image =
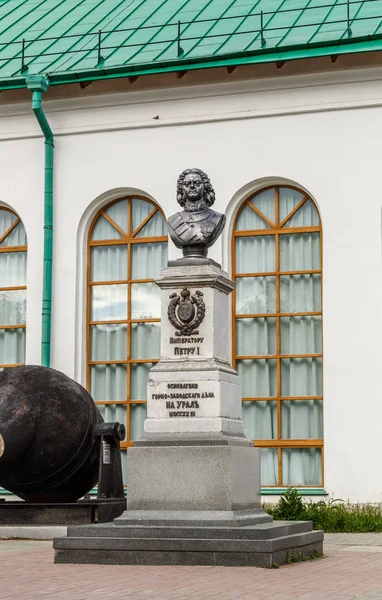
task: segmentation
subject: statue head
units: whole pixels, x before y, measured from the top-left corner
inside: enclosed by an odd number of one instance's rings
[[[205,203],[208,207],[212,206],[215,200],[215,193],[210,181],[208,175],[201,170],[196,168],[192,169],[185,169],[180,175],[177,181],[177,201],[183,208],[188,203],[192,203],[192,204],[200,202]]]

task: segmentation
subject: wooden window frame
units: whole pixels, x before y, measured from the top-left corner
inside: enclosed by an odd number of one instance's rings
[[[0,211],[4,211],[8,212],[16,217],[15,221],[12,224],[0,237],[0,245],[6,238],[20,222],[24,226],[22,221],[15,211],[5,206],[0,206]],[[28,252],[28,245],[24,245],[22,246],[10,246],[0,247],[0,253],[23,252]],[[10,291],[27,290],[27,285],[21,286],[0,286],[0,291]],[[26,329],[26,324],[4,325],[0,325],[0,329]],[[25,362],[22,363],[0,364],[0,369],[6,369],[20,366],[24,366]]]
[[[323,353],[305,354],[281,354],[281,342],[280,327],[281,317],[294,316],[321,316],[322,324],[322,262],[323,258],[322,243],[322,226],[319,212],[313,199],[305,192],[297,187],[289,185],[271,185],[261,189],[247,197],[242,203],[237,212],[234,221],[231,242],[232,278],[235,283],[240,277],[259,277],[270,276],[275,277],[276,293],[276,309],[274,313],[258,314],[236,314],[236,290],[232,294],[232,346],[233,366],[236,370],[237,360],[276,359],[277,376],[276,374],[277,394],[271,397],[242,398],[243,402],[268,401],[277,401],[277,438],[269,440],[253,440],[254,446],[261,448],[276,448],[278,452],[278,480],[276,485],[263,485],[267,488],[285,488],[289,486],[282,483],[282,448],[320,448],[322,464],[322,481],[315,485],[298,485],[299,488],[322,488],[324,484],[324,439],[281,439],[281,407],[283,401],[316,400],[323,400],[323,395],[290,397],[281,395],[281,359],[286,358],[323,358]],[[321,274],[321,310],[308,312],[280,312],[280,276],[285,275],[296,275],[299,274]],[[280,271],[280,235],[298,233],[312,233],[319,232],[320,236],[320,269],[295,271]],[[236,320],[247,318],[276,318],[276,354],[266,355],[240,356],[236,354]],[[273,234],[275,238],[276,267],[275,271],[259,273],[236,273],[236,238],[241,237],[264,236]],[[310,201],[315,208],[319,221],[319,226],[289,227],[283,227],[290,219],[305,203]],[[240,213],[247,205],[269,225],[270,229],[244,230],[236,230],[237,223]],[[279,188],[285,188],[299,192],[303,197],[294,208],[280,223],[279,216]],[[255,206],[250,202],[259,194],[270,189],[274,189],[275,215],[274,223]]]
[[[87,321],[86,332],[86,388],[91,394],[91,365],[127,364],[126,385],[126,400],[99,400],[95,401],[96,406],[119,405],[126,405],[126,441],[121,442],[121,450],[135,445],[131,438],[131,405],[146,404],[146,399],[131,400],[131,365],[143,363],[155,363],[159,362],[159,357],[148,359],[131,359],[131,324],[136,323],[160,323],[161,318],[137,319],[131,319],[131,285],[138,283],[151,283],[155,279],[132,279],[132,256],[131,247],[135,244],[168,242],[168,236],[154,236],[138,238],[135,237],[158,211],[165,219],[164,213],[155,202],[141,195],[130,195],[120,197],[104,206],[95,215],[88,232],[87,255],[87,275],[86,316]],[[103,324],[126,324],[127,328],[126,340],[127,348],[127,359],[121,360],[112,360],[90,361],[90,333],[92,325],[101,325]],[[91,282],[91,248],[99,246],[123,245],[127,247],[128,259],[128,270],[126,279],[122,280]],[[96,286],[103,285],[114,285],[117,284],[124,284],[128,286],[127,303],[127,319],[123,319],[96,321],[90,320],[91,302],[91,289]],[[100,216],[104,218],[124,237],[115,239],[101,240],[91,240],[93,230]],[[114,204],[127,199],[128,220],[127,225],[127,233],[122,230],[105,211]],[[131,232],[132,222],[132,200],[141,200],[152,205],[153,208],[149,214],[135,230]]]

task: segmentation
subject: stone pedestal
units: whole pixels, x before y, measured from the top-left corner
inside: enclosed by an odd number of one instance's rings
[[[110,525],[68,529],[68,538],[57,538],[54,542],[56,562],[69,562],[119,564],[212,564],[269,566],[274,562],[283,563],[296,551],[309,555],[314,551],[322,552],[323,532],[313,532],[310,523],[277,523],[261,508],[259,451],[243,434],[241,390],[237,374],[231,366],[231,310],[229,296],[235,285],[213,261],[204,260],[206,264],[186,265],[183,260],[164,269],[157,281],[162,294],[161,347],[161,360],[151,371],[148,386],[148,409],[143,438],[127,453],[128,465],[127,510]]]

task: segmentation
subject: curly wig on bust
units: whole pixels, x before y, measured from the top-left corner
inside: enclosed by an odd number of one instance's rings
[[[201,170],[196,168],[191,169],[187,169],[182,172],[178,178],[177,183],[177,202],[183,207],[186,201],[185,202],[183,187],[183,183],[186,176],[191,173],[198,174],[201,178],[204,185],[204,191],[203,198],[205,202],[208,207],[212,206],[215,201],[215,193],[209,178],[207,174]]]

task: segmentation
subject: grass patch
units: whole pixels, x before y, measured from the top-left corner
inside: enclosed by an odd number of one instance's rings
[[[292,564],[302,562],[311,561],[323,557],[323,554],[319,552],[315,551],[314,550],[312,554],[306,557],[302,552],[297,552],[286,559],[287,564]]]
[[[342,532],[353,533],[382,532],[382,505],[356,504],[351,504],[339,499],[333,500],[315,502],[303,500],[296,489],[290,488],[281,496],[277,505],[264,505],[264,509],[276,520],[309,520],[313,522],[314,529],[321,529],[328,533]]]

